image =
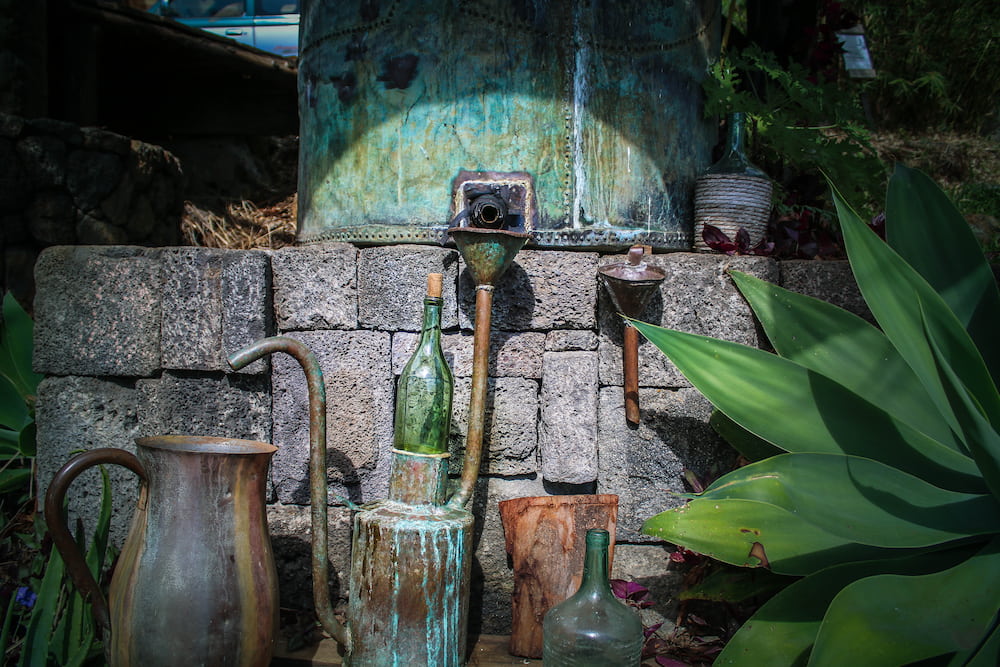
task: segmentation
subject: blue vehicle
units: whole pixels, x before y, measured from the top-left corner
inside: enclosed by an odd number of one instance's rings
[[[173,19],[190,26],[202,29],[281,56],[296,57],[298,53],[298,37],[300,5],[299,0],[158,0],[148,11]]]

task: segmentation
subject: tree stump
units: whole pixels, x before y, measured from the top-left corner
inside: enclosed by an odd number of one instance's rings
[[[590,529],[607,529],[614,538],[617,518],[618,495],[567,495],[517,498],[499,502],[499,507],[505,535],[506,550],[513,562],[514,586],[512,597],[512,630],[509,651],[512,655],[533,658],[542,658],[542,630],[543,618],[548,610],[577,591],[582,578],[586,532]],[[609,554],[609,566],[613,557],[614,539]]]

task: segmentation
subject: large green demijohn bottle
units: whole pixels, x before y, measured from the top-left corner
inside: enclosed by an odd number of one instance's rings
[[[454,379],[441,347],[442,274],[433,273],[428,275],[428,286],[424,302],[422,330],[417,348],[402,371],[398,381],[395,411],[394,446],[397,450],[420,454],[439,454],[447,452],[452,410]]]
[[[583,576],[579,590],[571,597],[546,612],[543,623],[543,667],[636,667],[640,666],[642,646],[644,641],[641,622],[636,612],[626,606],[614,596],[610,586],[608,566],[609,531],[601,529],[590,529],[587,533]]]

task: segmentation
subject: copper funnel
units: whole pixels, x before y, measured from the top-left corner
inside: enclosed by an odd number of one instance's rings
[[[640,316],[649,300],[658,289],[665,276],[664,270],[647,264],[643,260],[644,250],[643,246],[634,246],[628,251],[628,262],[603,265],[598,268],[598,278],[606,289],[616,309],[625,316],[632,318]],[[638,389],[638,333],[634,327],[626,324],[624,333],[623,350],[623,365],[626,419],[631,424],[639,424]]]
[[[451,227],[448,232],[454,240],[477,286],[476,294],[472,383],[465,457],[459,488],[448,502],[448,507],[457,508],[464,506],[472,494],[480,465],[485,422],[485,417],[491,313],[494,284],[508,269],[516,254],[531,237],[530,233],[478,227]]]
[[[530,238],[530,233],[478,227],[453,227],[448,230],[464,260],[476,285],[494,285],[510,266],[516,254]]]

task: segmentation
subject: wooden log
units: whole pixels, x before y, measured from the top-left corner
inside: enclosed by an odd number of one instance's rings
[[[505,534],[506,549],[513,563],[514,575],[514,590],[512,596],[512,631],[509,650],[512,655],[533,658],[542,658],[542,623],[547,610],[577,592],[582,576],[587,529],[604,528],[612,535],[609,564],[612,558],[619,496],[606,494],[524,497],[499,502],[499,508]]]

